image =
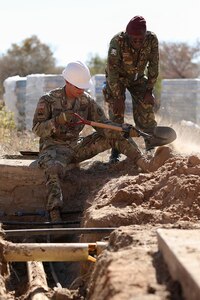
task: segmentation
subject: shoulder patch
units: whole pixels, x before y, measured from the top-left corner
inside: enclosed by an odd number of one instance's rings
[[[116,56],[117,54],[117,50],[114,48],[112,48],[110,52],[111,55]]]

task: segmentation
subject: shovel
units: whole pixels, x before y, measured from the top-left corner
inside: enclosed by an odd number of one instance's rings
[[[175,131],[173,128],[165,126],[157,126],[152,134],[148,134],[138,129],[132,125],[130,124],[112,125],[108,123],[103,123],[86,120],[82,118],[79,114],[75,113],[73,113],[74,116],[79,119],[79,121],[75,123],[69,123],[66,125],[71,126],[75,126],[81,124],[88,125],[94,127],[113,130],[116,131],[124,133],[124,137],[126,138],[131,137],[138,137],[142,136],[144,139],[146,143],[146,150],[148,151],[156,147],[166,145],[171,143],[175,140],[177,136]],[[19,152],[23,155],[38,155],[38,152],[26,151],[21,151]]]
[[[177,137],[175,130],[173,128],[166,126],[157,126],[156,128],[155,126],[154,132],[146,138],[144,136],[144,138],[146,141],[146,150],[148,151],[156,147],[166,145],[172,143]],[[142,137],[142,134],[141,135]]]
[[[166,126],[157,126],[152,134],[148,134],[138,129],[132,125],[131,124],[113,125],[112,125],[108,123],[103,123],[86,120],[76,113],[72,114],[79,119],[79,121],[75,123],[70,123],[71,126],[82,124],[88,125],[94,127],[113,130],[124,133],[125,138],[132,137],[138,137],[142,136],[145,140],[147,147],[146,148],[147,152],[155,147],[166,145],[171,143],[175,140],[177,136],[175,131],[173,128]]]

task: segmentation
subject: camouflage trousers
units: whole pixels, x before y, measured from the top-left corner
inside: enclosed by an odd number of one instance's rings
[[[85,160],[93,157],[99,153],[114,147],[122,153],[131,159],[133,163],[141,157],[141,153],[134,141],[131,138],[129,139],[124,138],[121,134],[115,133],[107,133],[107,137],[103,136],[96,132],[82,139],[77,145],[72,148],[68,146],[58,145],[52,146],[48,149],[41,153],[39,157],[38,164],[40,168],[44,169],[46,178],[47,196],[47,210],[51,211],[52,209],[57,208],[61,208],[63,205],[63,195],[61,185],[61,181],[64,177],[67,169],[67,166],[71,163],[78,163]],[[116,139],[116,135],[118,136]]]
[[[130,92],[132,100],[132,108],[133,118],[135,126],[147,133],[151,133],[155,127],[156,127],[157,123],[155,119],[154,106],[150,104],[144,104],[143,100],[146,90],[147,79],[144,77],[131,83],[125,82],[125,84],[121,84],[119,89],[118,95],[117,97],[125,101],[126,97],[125,95],[126,89]],[[120,124],[124,123],[124,117],[118,115],[114,115],[113,110],[113,103],[116,99],[113,99],[111,91],[107,82],[103,92],[105,100],[108,104],[109,110],[109,117],[112,121]],[[123,116],[125,112],[123,110],[122,114]]]

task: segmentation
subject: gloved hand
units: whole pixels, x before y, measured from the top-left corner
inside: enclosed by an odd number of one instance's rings
[[[64,111],[66,112],[62,112],[57,116],[55,118],[55,124],[58,125],[64,125],[70,122],[72,118],[72,112],[68,111]]]
[[[113,114],[115,115],[124,116],[125,106],[125,102],[123,98],[122,98],[115,100],[112,105],[113,110]]]
[[[154,105],[155,103],[155,97],[153,93],[153,89],[147,89],[143,99],[143,103],[146,104]]]

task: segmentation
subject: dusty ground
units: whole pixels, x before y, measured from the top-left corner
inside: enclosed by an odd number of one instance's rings
[[[109,240],[109,249],[100,256],[88,285],[87,299],[95,299],[99,300],[108,299],[145,299],[174,299],[178,300],[185,299],[180,285],[172,280],[160,253],[157,247],[156,229],[161,227],[170,228],[200,228],[200,192],[199,177],[200,173],[199,132],[191,128],[181,128],[177,125],[178,138],[172,146],[173,153],[163,166],[153,173],[145,174],[140,173],[126,160],[115,166],[115,172],[110,179],[104,178],[105,184],[95,190],[88,199],[88,207],[85,213],[84,222],[84,227],[115,227],[124,226],[110,234]],[[84,265],[83,269],[85,273],[88,266]],[[88,239],[83,237],[83,241]]]
[[[84,186],[80,197],[84,197],[86,202],[85,211],[82,222],[83,227],[114,227],[118,228],[109,236],[95,235],[82,236],[80,241],[97,241],[101,239],[109,241],[109,248],[99,256],[96,264],[92,265],[92,263],[82,264],[82,272],[80,277],[71,287],[71,291],[63,289],[50,290],[47,294],[50,299],[124,300],[165,300],[169,299],[178,300],[184,300],[180,284],[172,280],[157,246],[156,229],[161,227],[170,228],[199,228],[200,208],[200,155],[198,151],[199,147],[197,138],[199,133],[187,129],[179,135],[177,141],[171,146],[173,153],[163,166],[153,173],[143,174],[126,159],[115,165],[110,165],[104,162],[108,159],[108,153],[101,155],[90,161],[83,163],[81,169],[72,171],[71,176],[73,180],[83,181]],[[17,298],[3,290],[5,278],[2,278],[2,284],[1,295],[6,295],[6,299],[30,299],[21,297]]]
[[[183,299],[182,292],[179,285],[172,281],[167,271],[161,256],[157,248],[156,229],[161,227],[192,228],[199,228],[199,223],[200,211],[199,205],[200,201],[199,185],[200,163],[199,155],[182,156],[174,153],[171,158],[158,170],[154,173],[133,175],[132,170],[128,171],[129,167],[128,161],[126,166],[127,174],[110,180],[88,200],[92,205],[86,210],[84,223],[86,227],[97,227],[102,226],[113,227],[126,226],[110,234],[110,248],[100,257],[89,285],[88,299]]]

